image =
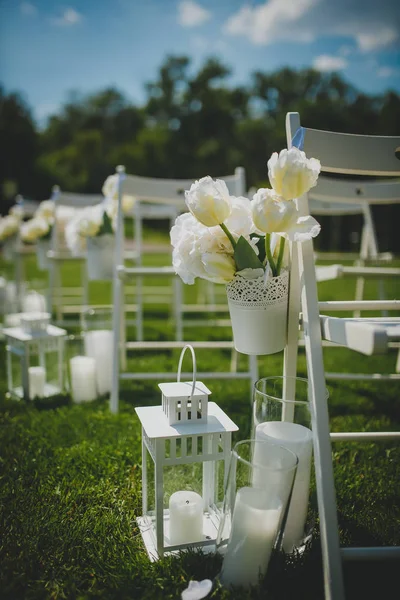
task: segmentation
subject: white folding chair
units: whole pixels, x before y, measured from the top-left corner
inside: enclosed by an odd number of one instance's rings
[[[64,315],[69,314],[76,314],[81,315],[83,309],[88,306],[88,282],[85,255],[74,256],[65,243],[64,231],[67,221],[73,217],[78,210],[101,203],[105,198],[100,194],[81,194],[61,191],[58,186],[54,186],[51,198],[55,204],[55,219],[51,237],[51,250],[47,253],[50,260],[49,275],[48,309],[52,314],[54,309],[57,324],[65,324]],[[61,268],[66,261],[75,263],[80,270],[80,286],[64,288],[62,284]],[[73,323],[70,319],[69,324]]]
[[[345,597],[341,559],[352,559],[400,557],[400,547],[340,548],[338,526],[331,441],[370,441],[400,439],[400,432],[354,432],[330,433],[329,411],[325,391],[325,374],[322,345],[322,339],[368,355],[390,351],[390,343],[400,341],[400,318],[383,319],[371,318],[337,318],[322,314],[329,311],[362,309],[378,311],[382,309],[400,310],[400,301],[358,301],[318,303],[315,261],[312,241],[291,245],[292,263],[290,285],[288,339],[284,354],[284,375],[295,376],[297,372],[299,318],[304,335],[314,439],[314,454],[324,576],[325,600],[340,600]],[[382,177],[400,176],[400,138],[344,134],[301,128],[299,113],[287,113],[286,126],[288,148],[295,145],[303,149],[308,157],[315,157],[321,161],[322,171]],[[297,200],[299,209],[303,215],[309,212],[307,194]],[[295,391],[288,384],[285,397],[294,397]]]
[[[187,211],[184,199],[184,191],[192,186],[193,180],[169,180],[125,175],[125,167],[118,167],[118,210],[116,230],[116,244],[115,267],[113,282],[113,297],[114,311],[113,315],[114,349],[113,384],[110,405],[112,412],[118,412],[120,379],[154,379],[175,377],[174,373],[120,373],[126,367],[126,350],[145,350],[181,348],[183,341],[183,317],[182,283],[172,266],[152,267],[137,266],[129,267],[124,264],[124,221],[122,207],[122,199],[124,195],[134,196],[136,200],[136,210],[139,202],[139,215],[144,205],[161,205],[175,207],[178,213]],[[129,279],[136,280],[136,289],[141,293],[143,278],[148,276],[166,277],[172,280],[174,288],[175,340],[160,342],[151,342],[138,339],[134,341],[125,341],[125,325],[120,326],[124,318],[124,287]],[[249,357],[249,366],[247,371],[237,371],[236,360],[231,360],[231,368],[230,372],[214,373],[207,372],[199,374],[203,379],[218,378],[249,379],[251,389],[258,376],[258,368],[257,357]],[[244,169],[238,166],[234,175],[221,177],[226,183],[231,194],[242,195],[245,188]],[[237,356],[232,340],[207,342],[187,342],[200,349],[232,349],[233,356]],[[137,304],[140,318],[143,319],[141,297]]]
[[[314,216],[339,216],[360,215],[363,220],[359,255],[355,257],[354,266],[365,266],[371,263],[382,263],[387,265],[394,256],[389,252],[379,252],[377,236],[372,210],[374,206],[380,206],[400,203],[400,182],[388,178],[378,181],[371,181],[352,179],[340,179],[321,175],[316,187],[309,191],[309,211]],[[361,269],[356,280],[355,300],[362,300],[364,296],[365,277],[369,272]],[[330,253],[324,257],[343,260],[350,256],[343,253]],[[384,284],[383,280],[378,280],[379,299],[385,299]],[[359,311],[355,311],[354,316],[360,316]],[[355,269],[352,276],[357,275]]]

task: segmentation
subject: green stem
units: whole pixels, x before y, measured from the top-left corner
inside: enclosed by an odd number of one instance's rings
[[[227,236],[230,241],[233,248],[235,251],[236,245],[236,243],[232,235],[223,222],[222,224],[221,222],[220,226],[224,232]]]
[[[271,253],[270,240],[270,234],[267,233],[265,237],[265,245],[266,257],[271,268],[273,276],[276,276],[276,267]]]
[[[278,256],[276,266],[276,275],[279,276],[283,259],[285,246],[285,238],[281,236],[280,240],[280,244]]]

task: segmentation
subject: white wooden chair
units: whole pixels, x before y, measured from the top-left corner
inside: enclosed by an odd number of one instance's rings
[[[116,233],[115,271],[113,281],[113,299],[114,311],[113,315],[114,349],[113,384],[110,405],[112,412],[118,412],[120,379],[146,379],[175,378],[175,373],[150,373],[138,372],[132,373],[122,372],[126,367],[126,350],[136,351],[181,348],[183,341],[183,314],[185,309],[182,298],[183,284],[171,265],[162,267],[126,266],[124,259],[124,221],[122,207],[122,199],[124,195],[134,196],[136,200],[136,210],[142,211],[143,207],[159,205],[176,207],[177,213],[188,211],[184,199],[184,191],[192,186],[193,180],[169,180],[126,175],[124,167],[118,167],[118,211]],[[124,287],[130,280],[134,280],[140,295],[144,278],[149,276],[165,277],[172,280],[174,288],[175,340],[160,342],[153,342],[136,339],[136,341],[126,341],[125,336],[126,328],[124,322]],[[232,378],[241,379],[248,378],[250,382],[250,391],[258,376],[258,366],[257,357],[249,357],[249,367],[247,371],[237,371],[236,352],[232,341],[222,341],[204,342],[196,341],[186,342],[199,349],[232,349],[231,371],[216,373],[205,372],[197,375],[205,379],[216,378],[214,379]],[[226,183],[231,194],[242,195],[245,188],[244,170],[239,166],[233,175],[221,177]],[[139,317],[143,319],[141,312],[142,301],[138,301]]]
[[[332,456],[331,442],[348,441],[371,441],[400,439],[400,432],[353,432],[331,433],[326,395],[325,374],[322,345],[323,339],[368,355],[390,351],[390,343],[400,341],[400,318],[383,319],[375,318],[335,318],[324,313],[346,309],[351,311],[357,308],[378,311],[384,308],[388,310],[400,310],[400,301],[359,301],[319,303],[318,298],[314,250],[312,241],[297,245],[293,244],[291,248],[292,261],[290,287],[288,334],[288,341],[284,353],[284,376],[295,376],[297,372],[299,318],[304,335],[314,438],[314,454],[321,539],[325,596],[325,600],[341,600],[344,596],[342,559],[400,558],[400,547],[340,548]],[[288,147],[295,146],[302,147],[308,157],[315,157],[321,161],[322,171],[387,177],[400,175],[400,138],[344,134],[301,128],[299,113],[287,113],[286,126]],[[299,209],[304,214],[309,213],[308,197],[305,195],[297,200]],[[293,397],[294,391],[288,384],[285,397]]]
[[[371,181],[352,179],[340,179],[321,175],[316,187],[309,191],[309,211],[314,216],[339,216],[360,215],[363,220],[359,255],[355,257],[354,265],[363,267],[371,263],[387,266],[394,257],[390,252],[379,252],[377,235],[372,211],[374,207],[400,203],[400,182],[387,178],[380,181]],[[355,300],[362,300],[364,296],[365,277],[368,277],[368,270],[361,269],[356,280]],[[336,260],[348,259],[349,255],[342,253],[329,253],[324,257]],[[378,287],[379,299],[385,300],[384,283],[382,279],[378,279]],[[328,271],[320,269],[322,277],[326,278]],[[354,316],[360,316],[360,311],[355,311]],[[351,275],[358,275],[355,268]],[[375,278],[376,268],[371,271]],[[383,277],[386,273],[382,269]],[[318,252],[316,258],[319,259]]]
[[[85,254],[74,256],[65,244],[64,231],[66,222],[75,215],[77,210],[96,205],[102,202],[104,198],[102,194],[81,194],[61,191],[59,186],[54,186],[51,198],[55,204],[55,219],[51,237],[51,250],[47,253],[50,260],[49,275],[48,309],[52,314],[54,310],[57,324],[65,324],[64,314],[76,314],[81,315],[82,310],[88,307],[88,283]],[[75,263],[80,272],[80,286],[67,288],[62,285],[61,268],[66,261]],[[74,321],[68,320],[69,325]]]

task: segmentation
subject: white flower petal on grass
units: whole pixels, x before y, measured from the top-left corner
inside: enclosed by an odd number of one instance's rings
[[[306,154],[294,146],[288,150],[284,149],[279,154],[274,152],[268,162],[268,174],[271,185],[276,194],[280,195],[286,201],[301,197],[305,193],[317,184],[317,180],[321,169],[320,161],[314,158],[307,159]]]
[[[196,217],[199,222],[208,227],[216,226],[224,222],[229,216],[231,212],[231,201],[226,183],[222,180],[214,180],[209,176],[196,181],[191,185],[190,189],[185,191],[185,202],[190,212]]]
[[[212,581],[208,579],[205,579],[201,581],[190,581],[188,587],[181,594],[181,600],[201,600],[207,596],[210,592],[212,588]]]

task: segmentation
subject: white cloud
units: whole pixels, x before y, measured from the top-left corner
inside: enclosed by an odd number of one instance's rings
[[[359,46],[362,51],[367,52],[372,51],[378,48],[386,46],[393,42],[397,39],[398,35],[397,29],[387,26],[389,27],[382,27],[379,29],[358,33],[357,32],[355,36]]]
[[[342,57],[338,56],[324,55],[319,56],[314,59],[313,63],[313,67],[317,70],[322,72],[326,72],[335,71],[346,69],[348,65],[347,61]]]
[[[193,0],[182,0],[178,6],[178,22],[181,26],[186,27],[193,27],[200,26],[211,18],[211,12],[207,10]]]
[[[309,10],[321,0],[298,0],[294,3],[293,0],[270,0],[262,4],[253,7],[247,4],[241,7],[237,13],[230,17],[224,26],[224,31],[231,35],[241,35],[247,37],[256,45],[265,45],[279,39],[283,39],[287,36],[284,31],[285,26],[294,23],[309,11]],[[303,40],[308,41],[309,35],[308,33],[299,29],[297,32],[292,29],[291,39]]]
[[[377,71],[377,73],[378,77],[385,78],[391,77],[396,75],[397,73],[396,69],[386,66],[381,66]]]
[[[51,19],[51,24],[58,26],[73,26],[79,24],[83,19],[83,15],[78,12],[72,8],[66,8],[60,17],[56,17]]]
[[[245,4],[224,23],[223,30],[226,34],[245,37],[255,45],[266,45],[281,41],[296,41],[309,42],[321,37],[336,36],[352,39],[362,52],[370,52],[378,50],[396,42],[400,37],[399,29],[396,24],[400,19],[398,0],[337,0],[333,2],[329,0],[266,0],[260,4]]]
[[[37,8],[36,6],[29,2],[22,2],[20,5],[20,11],[23,16],[28,16],[26,17],[35,16],[37,13]]]

